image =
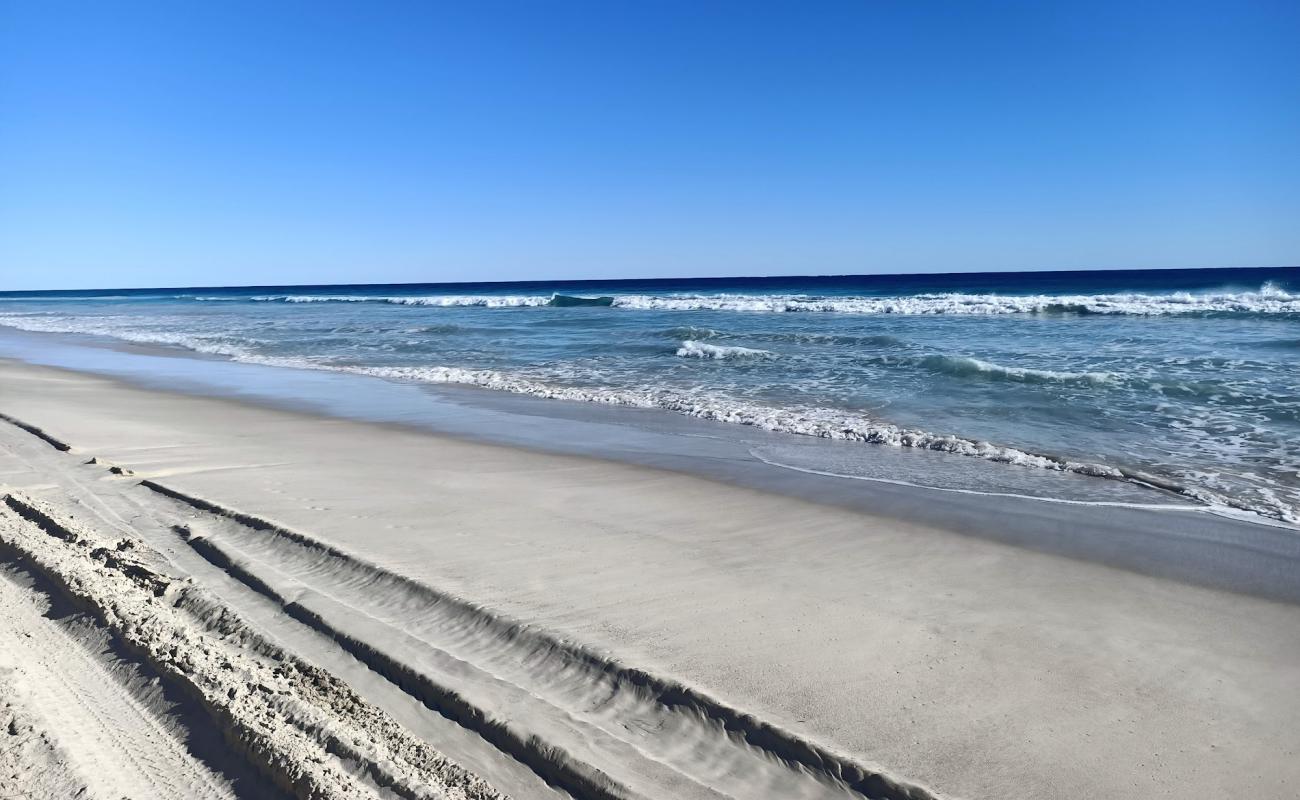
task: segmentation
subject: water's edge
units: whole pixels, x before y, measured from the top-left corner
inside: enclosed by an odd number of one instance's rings
[[[418,387],[369,377],[258,366],[135,347],[107,348],[53,334],[0,333],[0,358],[109,378],[129,386],[243,403],[313,415],[350,419],[467,440],[572,456],[576,455],[683,473],[699,478],[857,511],[878,519],[893,519],[1206,586],[1300,603],[1300,538],[1291,527],[1262,524],[1262,519],[1223,517],[1184,503],[1109,503],[919,486],[905,481],[867,480],[772,463],[742,444],[714,434],[718,424],[686,419],[667,421],[658,412],[547,401],[470,389]],[[942,465],[945,454],[931,454],[934,462]]]

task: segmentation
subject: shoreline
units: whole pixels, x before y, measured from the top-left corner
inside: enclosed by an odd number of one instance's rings
[[[312,371],[420,385],[433,392],[498,395],[482,405],[508,404],[506,397],[588,406],[593,417],[601,408],[692,419],[707,426],[715,423],[756,431],[758,435],[882,446],[889,450],[969,459],[989,466],[1012,467],[1041,473],[1023,483],[1051,481],[1055,475],[1110,482],[1108,490],[1092,486],[1086,493],[1153,496],[1150,502],[1117,500],[1101,504],[1149,506],[1161,498],[1196,505],[1215,515],[1300,530],[1292,512],[1270,500],[1254,500],[1103,458],[1071,456],[1016,444],[996,443],[951,432],[944,433],[878,420],[859,413],[814,409],[810,412],[733,400],[719,405],[689,395],[554,385],[489,369],[450,367],[380,367],[334,366],[276,357],[253,357],[225,346],[210,350],[185,340],[116,338],[95,333],[78,333],[5,325],[0,337],[21,342],[24,336],[53,343],[67,342],[117,352],[189,357],[210,363],[220,361],[267,368]],[[902,482],[924,488],[949,488],[944,481],[927,478]],[[802,471],[855,479],[869,479],[865,476],[815,469]],[[995,484],[1010,478],[983,472],[980,481]],[[1014,496],[1023,492],[988,489],[985,493],[996,496]],[[879,454],[865,458],[866,462],[891,458]],[[973,475],[980,470],[972,464],[963,470]],[[733,431],[730,436],[742,440],[747,434]],[[991,365],[973,362],[981,370]],[[476,438],[492,438],[477,431]]]
[[[829,500],[831,481],[808,480],[805,499],[638,465],[473,442],[413,430],[147,389],[68,371],[0,361],[0,411],[73,445],[73,452],[134,471],[129,485],[145,479],[297,530],[381,568],[654,674],[670,676],[736,708],[947,796],[1037,797],[1072,793],[1123,797],[1236,791],[1279,797],[1298,780],[1288,729],[1298,712],[1286,688],[1300,678],[1300,617],[1296,607],[1146,576],[892,517],[887,511],[914,505],[921,490],[872,492],[873,515]],[[1038,538],[1084,538],[1117,550],[1135,544],[1124,523],[1163,516],[1093,507],[1085,514],[1035,500],[1031,516],[1005,498],[961,499],[944,512],[990,528],[1012,519]],[[221,529],[212,538],[265,576],[283,573],[344,588],[354,581],[296,552],[261,535]],[[1209,547],[1216,557],[1235,552],[1257,579],[1261,563],[1291,569],[1287,556],[1223,536],[1223,531],[1285,532],[1210,518],[1217,542],[1195,542],[1197,514],[1179,514],[1169,551]],[[374,613],[406,626],[410,592],[393,590]],[[370,594],[340,595],[320,612],[336,625],[348,625],[347,605],[376,601]],[[571,697],[575,676],[563,670],[547,680],[549,697]],[[49,476],[9,469],[3,480],[40,486]],[[470,659],[489,657],[474,636],[459,641]],[[65,455],[7,423],[7,429],[62,459]],[[409,628],[423,641],[447,634],[418,626]],[[516,680],[541,680],[534,670]]]
[[[670,471],[698,478],[1093,562],[1150,575],[1300,604],[1300,529],[1261,516],[1215,509],[1157,489],[1133,489],[1128,500],[1084,499],[1046,495],[1055,488],[1066,492],[1126,490],[1128,484],[925,451],[872,446],[871,456],[902,475],[944,474],[944,470],[995,469],[1005,472],[1005,491],[920,484],[912,480],[847,475],[766,460],[762,451],[764,440],[787,441],[805,437],[757,431],[747,440],[717,434],[735,434],[728,423],[695,420],[662,411],[533,398],[472,387],[422,385],[367,376],[251,364],[156,346],[82,341],[65,335],[4,330],[0,340],[0,361],[7,357],[82,374],[97,374],[125,385],[228,400],[299,413],[351,420],[460,440]],[[862,445],[812,440],[807,447],[858,447]],[[1044,494],[1023,494],[1021,485]]]

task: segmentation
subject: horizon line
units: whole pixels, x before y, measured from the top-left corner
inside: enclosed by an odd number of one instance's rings
[[[868,278],[914,278],[989,275],[1093,274],[1142,272],[1259,271],[1300,269],[1300,264],[1293,265],[1208,267],[1088,268],[884,273],[784,274],[677,277],[548,279],[460,281],[413,281],[358,283],[283,283],[226,285],[85,287],[65,289],[0,289],[0,296],[120,291],[127,292],[195,290],[214,290],[350,287],[491,286],[566,284],[615,284],[668,283],[692,281],[778,280]]]

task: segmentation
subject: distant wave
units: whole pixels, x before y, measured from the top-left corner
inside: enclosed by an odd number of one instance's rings
[[[1048,314],[1111,314],[1152,316],[1178,314],[1300,314],[1300,295],[1288,292],[1272,284],[1266,284],[1257,291],[1207,293],[1059,295],[1014,295],[943,293],[892,297],[816,297],[800,295],[645,295],[615,297],[613,305],[617,307],[658,310],[704,310],[787,313],[808,312],[860,314],[959,315]]]
[[[677,357],[720,360],[733,359],[756,359],[760,360],[775,358],[776,354],[765,350],[734,346],[719,346],[693,340],[682,341],[680,346],[676,351]]]
[[[256,302],[310,303],[377,303],[412,306],[501,308],[547,306],[552,304],[553,296],[522,296],[488,295],[466,296],[449,295],[443,296],[379,296],[357,295],[267,295],[248,298],[195,298],[200,299],[246,299]]]
[[[1061,371],[1005,366],[975,358],[943,355],[932,355],[919,358],[920,365],[934,371],[961,377],[976,377],[1028,383],[1057,383],[1064,382],[1100,385],[1115,382],[1118,378],[1112,373],[1095,371],[1083,372]]]
[[[563,295],[443,295],[421,296],[323,295],[286,295],[198,297],[194,300],[250,300],[256,302],[313,303],[353,302],[435,307],[481,307],[486,308],[591,306],[664,311],[730,311],[739,312],[943,315],[1078,314],[1155,316],[1193,314],[1300,314],[1300,295],[1288,292],[1273,284],[1266,284],[1257,291],[1149,294],[1133,293],[1081,295],[1021,295],[941,293],[889,297],[719,294],[633,295],[586,297]]]
[[[789,341],[806,344],[831,344],[893,348],[904,346],[906,343],[898,337],[884,334],[866,335],[844,334],[833,334],[806,332],[780,332],[778,333],[764,333],[755,337],[763,340],[782,341]]]
[[[587,297],[566,295],[555,293],[548,304],[554,307],[610,307],[613,303],[615,298],[608,296]]]
[[[405,333],[420,334],[453,334],[466,332],[474,329],[463,326],[452,324],[434,324],[414,327],[405,329]]]
[[[1300,337],[1293,339],[1274,339],[1254,343],[1254,346],[1265,349],[1284,350],[1300,350]]]
[[[266,295],[249,297],[229,296],[197,297],[192,299],[202,301],[239,301],[297,303],[375,303],[414,306],[507,308],[528,307],[608,307],[615,304],[616,298],[608,296],[587,297],[557,294],[548,295],[443,295],[421,296],[323,295]]]
[[[723,332],[715,329],[696,326],[679,326],[660,331],[658,335],[671,339],[680,340],[687,339],[700,340],[726,336]]]
[[[898,337],[886,334],[838,334],[807,331],[754,331],[742,334],[736,337],[750,340],[820,345],[835,344],[858,346],[895,348],[907,344]],[[692,339],[697,341],[724,338],[732,338],[733,335],[716,329],[696,326],[679,326],[660,331],[657,335],[667,338],[678,340]]]

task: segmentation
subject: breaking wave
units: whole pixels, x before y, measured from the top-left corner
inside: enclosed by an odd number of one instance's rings
[[[558,293],[553,295],[548,305],[555,307],[607,307],[613,304],[614,298],[609,296],[588,297],[563,295]]]
[[[1112,373],[1095,371],[1081,372],[1059,371],[1005,366],[974,358],[943,355],[925,356],[919,360],[920,365],[937,372],[960,377],[973,377],[1029,383],[1081,383],[1099,385],[1115,382],[1118,377]]]
[[[203,297],[196,300],[247,300],[255,302],[305,303],[373,303],[412,306],[447,307],[517,308],[526,307],[609,307],[616,304],[617,298],[609,296],[586,297],[557,294],[548,295],[443,295],[421,296],[321,295],[268,295],[248,297]]]
[[[230,297],[208,298],[195,298],[203,300],[250,300],[255,302],[308,303],[377,303],[412,306],[501,308],[547,306],[552,304],[553,296],[514,296],[498,295],[396,296],[340,295],[267,295],[248,298]]]
[[[1207,293],[1059,295],[1017,295],[942,293],[891,297],[779,295],[647,295],[615,297],[613,306],[627,308],[661,310],[700,310],[786,313],[807,312],[858,314],[957,315],[1052,314],[1108,314],[1154,316],[1178,314],[1300,314],[1300,294],[1290,293],[1272,284],[1266,284],[1257,291]]]
[[[719,360],[734,359],[757,359],[761,360],[775,358],[776,354],[769,351],[736,346],[719,346],[693,340],[682,341],[680,346],[676,351],[676,357]]]
[[[630,295],[587,297],[564,295],[444,295],[419,296],[325,295],[268,295],[249,297],[194,297],[195,300],[250,300],[254,302],[309,303],[379,303],[410,306],[507,308],[530,307],[607,307],[642,310],[931,315],[1080,314],[1156,316],[1194,314],[1300,314],[1300,296],[1270,283],[1254,291],[1149,294],[1131,293],[1081,295],[1022,295],[939,293],[887,297],[786,295],[698,294]]]

